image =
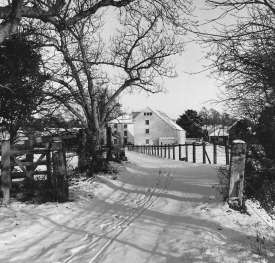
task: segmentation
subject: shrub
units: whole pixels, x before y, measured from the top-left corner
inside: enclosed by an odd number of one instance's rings
[[[262,147],[253,145],[249,147],[249,150],[247,158],[245,174],[245,197],[258,200],[263,208],[269,212],[272,212],[275,205],[275,161],[267,157]]]

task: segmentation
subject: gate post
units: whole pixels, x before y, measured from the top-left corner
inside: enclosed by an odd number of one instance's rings
[[[51,180],[53,188],[56,201],[60,202],[64,202],[68,200],[68,182],[66,164],[65,152],[63,151],[62,142],[61,140],[60,142],[56,142],[57,146],[52,155],[53,163],[53,176],[52,174]]]
[[[206,145],[204,141],[202,144],[202,153],[203,157],[202,155],[203,159],[203,164],[207,163],[206,162]]]
[[[246,150],[246,144],[244,141],[240,140],[234,140],[232,144],[231,154],[230,167],[230,180],[228,200],[229,205],[230,207],[239,209],[243,208],[243,199],[244,177],[245,168]]]
[[[26,166],[26,177],[29,179],[33,179],[33,167],[34,155],[33,151],[34,141],[34,136],[29,134],[28,139],[25,143],[26,147],[27,145],[28,154],[26,154],[26,161],[29,163],[33,163]]]
[[[9,203],[10,199],[10,191],[12,184],[10,166],[10,137],[8,133],[2,133],[4,134],[1,146],[1,162],[2,166],[1,177],[1,190],[3,194],[3,199],[2,203],[5,205],[7,205]]]

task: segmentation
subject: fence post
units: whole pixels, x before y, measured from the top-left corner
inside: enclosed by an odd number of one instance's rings
[[[175,145],[171,146],[173,147],[173,160],[175,160]]]
[[[167,145],[165,143],[164,148],[164,157],[165,159],[167,155],[166,151],[167,149]]]
[[[203,160],[203,164],[207,163],[206,162],[206,145],[204,141],[202,144],[202,148]]]
[[[225,146],[226,163],[226,165],[229,165],[230,161],[229,154],[229,146],[227,143]]]
[[[188,163],[188,145],[186,143],[185,148],[186,163],[187,161]]]
[[[170,144],[168,144],[168,159],[170,159]]]
[[[159,157],[160,156],[160,152],[159,151],[160,147],[158,143],[157,148],[157,156]]]
[[[242,209],[244,204],[243,203],[243,199],[244,177],[245,168],[246,148],[246,144],[244,141],[240,140],[234,140],[232,144],[231,152],[230,169],[230,180],[228,200],[229,206],[236,209]]]
[[[9,203],[10,199],[10,191],[12,183],[11,177],[10,164],[10,145],[9,134],[7,133],[4,140],[2,140],[1,149],[1,162],[2,166],[1,177],[1,188],[3,195],[3,199],[2,203],[5,205],[7,205]]]
[[[54,191],[55,199],[59,202],[63,202],[68,200],[68,182],[66,164],[66,160],[64,150],[63,152],[62,142],[57,142],[58,146],[59,149],[55,150],[53,153],[53,174],[51,180]]]
[[[193,163],[196,163],[196,145],[197,144],[193,143]]]
[[[216,164],[217,164],[217,146],[214,142],[213,147],[213,163]]]

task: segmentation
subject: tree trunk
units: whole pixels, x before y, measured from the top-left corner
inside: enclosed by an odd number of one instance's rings
[[[112,133],[111,126],[110,128],[107,124],[106,126],[106,138],[107,154],[107,159],[108,161],[112,160]]]
[[[109,170],[108,165],[107,159],[103,156],[103,143],[105,122],[100,120],[100,114],[98,109],[97,100],[93,100],[91,103],[90,112],[86,115],[90,117],[87,120],[87,128],[82,132],[81,136],[81,141],[79,151],[79,166],[80,172],[85,174],[90,177],[94,175],[94,173],[101,172],[105,172]]]
[[[80,136],[80,142],[78,155],[79,157],[78,163],[79,171],[85,176],[92,177],[94,173],[101,172],[106,172],[108,169],[108,164],[106,158],[104,158],[102,144],[102,140],[103,138],[101,129],[97,131],[89,129],[85,129]]]
[[[103,143],[103,128],[100,128],[96,131],[95,131],[88,135],[88,149],[90,156],[91,162],[90,167],[90,171],[93,175],[93,173],[102,172],[107,172],[108,170],[108,165],[107,160],[104,156]]]
[[[84,129],[81,129],[78,136],[79,137],[79,141],[78,158],[78,168],[80,173],[84,175],[87,175],[88,163],[88,156],[86,146],[87,148],[87,135]]]

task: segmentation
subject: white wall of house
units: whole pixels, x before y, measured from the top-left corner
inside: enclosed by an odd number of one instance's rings
[[[134,125],[131,118],[127,117],[121,117],[109,123],[110,127],[111,127],[113,136],[112,138],[112,142],[114,145],[118,145],[121,146],[127,144],[134,144]]]
[[[137,115],[134,120],[134,145],[154,144],[156,145],[166,141],[170,143],[170,142],[175,143],[185,143],[185,132],[182,130],[177,130],[171,125],[165,121],[157,114],[152,110],[148,107]],[[149,129],[149,133],[145,132]]]
[[[177,143],[180,144],[185,144],[186,142],[186,131],[184,130],[177,130]]]

